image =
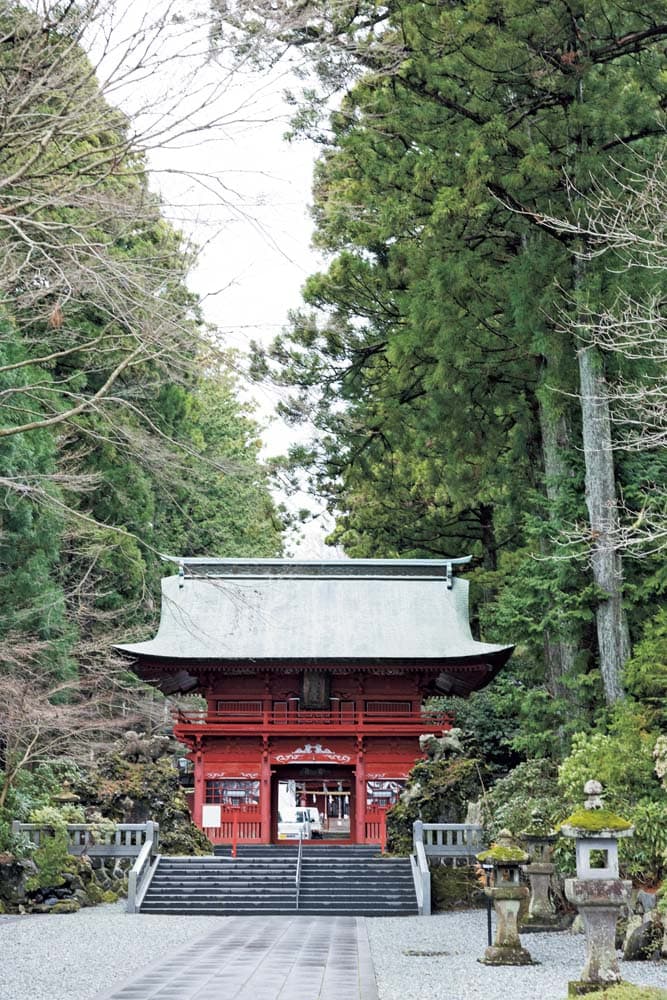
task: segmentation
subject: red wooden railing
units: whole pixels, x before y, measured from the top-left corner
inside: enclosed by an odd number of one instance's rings
[[[240,731],[245,730],[256,732],[258,728],[285,731],[312,725],[319,729],[367,731],[388,730],[392,732],[416,732],[421,733],[431,730],[446,730],[452,727],[453,717],[445,713],[433,713],[416,709],[410,712],[356,711],[351,709],[345,712],[295,709],[287,714],[282,710],[250,711],[218,711],[196,710],[184,711],[179,709],[174,712],[176,728],[206,727]]]
[[[220,826],[214,827],[205,827],[204,832],[213,843],[232,844],[232,856],[236,857],[236,849],[238,844],[262,843],[262,835],[260,811],[259,804],[246,804],[238,806],[221,806]]]

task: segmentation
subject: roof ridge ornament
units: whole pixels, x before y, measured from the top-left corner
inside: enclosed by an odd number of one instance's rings
[[[274,578],[278,579],[297,578],[374,578],[397,579],[404,578],[444,581],[448,590],[453,588],[454,567],[469,564],[472,556],[436,559],[340,559],[241,558],[186,557],[161,554],[162,560],[177,565],[179,577],[192,578]]]

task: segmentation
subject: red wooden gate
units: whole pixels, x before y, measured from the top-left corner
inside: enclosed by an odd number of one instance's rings
[[[386,849],[387,838],[386,823],[386,808],[377,808],[366,811],[365,820],[365,843],[376,843],[380,844],[383,854]]]

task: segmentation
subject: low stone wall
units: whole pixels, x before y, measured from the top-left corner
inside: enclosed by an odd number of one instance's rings
[[[38,868],[32,860],[17,858],[10,854],[2,854],[0,858],[0,913],[52,913],[74,912],[83,907],[105,902],[114,902],[127,893],[127,875],[133,859],[109,859],[81,857],[73,857],[68,860],[68,870],[52,880],[57,884],[33,887],[38,880]]]

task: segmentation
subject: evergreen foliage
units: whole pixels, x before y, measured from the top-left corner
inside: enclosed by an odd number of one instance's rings
[[[145,157],[133,124],[108,102],[81,44],[100,12],[95,5],[44,5],[38,17],[27,5],[0,2],[3,115],[0,125],[0,261],[0,563],[0,695],[10,710],[0,714],[0,840],[9,843],[8,818],[24,818],[30,806],[47,804],[49,781],[43,787],[22,773],[54,759],[83,754],[82,738],[94,753],[132,702],[137,681],[111,653],[111,642],[145,631],[154,621],[162,566],[159,553],[278,556],[284,522],[270,495],[267,475],[259,461],[258,428],[247,405],[240,401],[230,358],[219,348],[185,282],[193,256],[182,235],[161,217],[159,200],[149,191]]]
[[[305,472],[336,518],[330,539],[352,556],[442,557],[472,552],[473,631],[488,641],[517,641],[517,649],[502,675],[468,702],[438,698],[438,705],[456,713],[467,753],[486,762],[494,779],[510,770],[486,796],[492,830],[525,828],[535,807],[555,823],[582,802],[584,780],[592,776],[605,782],[611,803],[645,831],[622,845],[624,870],[657,878],[664,864],[660,825],[665,805],[651,752],[664,722],[664,691],[665,385],[664,41],[667,34],[663,2],[540,4],[527,0],[465,0],[451,5],[368,0],[353,4],[212,0],[220,38],[263,65],[276,61],[290,44],[309,86],[296,96],[293,135],[310,135],[323,146],[314,179],[315,242],[329,260],[304,286],[304,306],[270,350],[254,348],[254,373],[293,390],[282,411],[289,421],[313,420],[317,436],[291,453],[294,470]],[[391,810],[389,824],[432,815],[454,804],[435,765],[425,765],[417,795]],[[331,115],[325,95],[334,86],[343,96]]]
[[[660,505],[667,466],[663,447],[615,453],[602,438],[618,426],[604,407],[642,370],[660,384],[660,357],[647,353],[634,357],[603,349],[590,331],[593,320],[630,292],[647,301],[664,291],[664,269],[628,268],[624,248],[582,228],[592,191],[621,199],[643,156],[648,164],[663,146],[664,81],[659,50],[666,32],[658,2],[632,10],[621,4],[552,5],[463,2],[452,6],[371,2],[343,11],[326,0],[314,0],[306,12],[289,3],[282,13],[270,4],[217,6],[221,23],[264,39],[260,59],[274,56],[266,38],[291,42],[325,82],[337,78],[344,63],[357,66],[326,134],[305,109],[299,124],[324,142],[314,180],[315,243],[330,256],[327,269],[307,279],[304,306],[269,352],[256,348],[254,366],[257,378],[271,377],[294,390],[283,411],[289,420],[313,419],[319,433],[310,448],[298,447],[291,456],[337,517],[331,539],[351,555],[434,557],[473,552],[479,626],[489,642],[517,637],[521,649],[511,670],[520,693],[508,709],[526,705],[515,749],[527,753],[563,752],[573,733],[590,722],[600,702],[612,703],[622,695],[620,668],[628,652],[626,615],[635,639],[649,603],[664,595],[663,570],[655,553],[621,567],[619,553],[624,530],[617,498],[623,497],[630,523],[642,508]]]

